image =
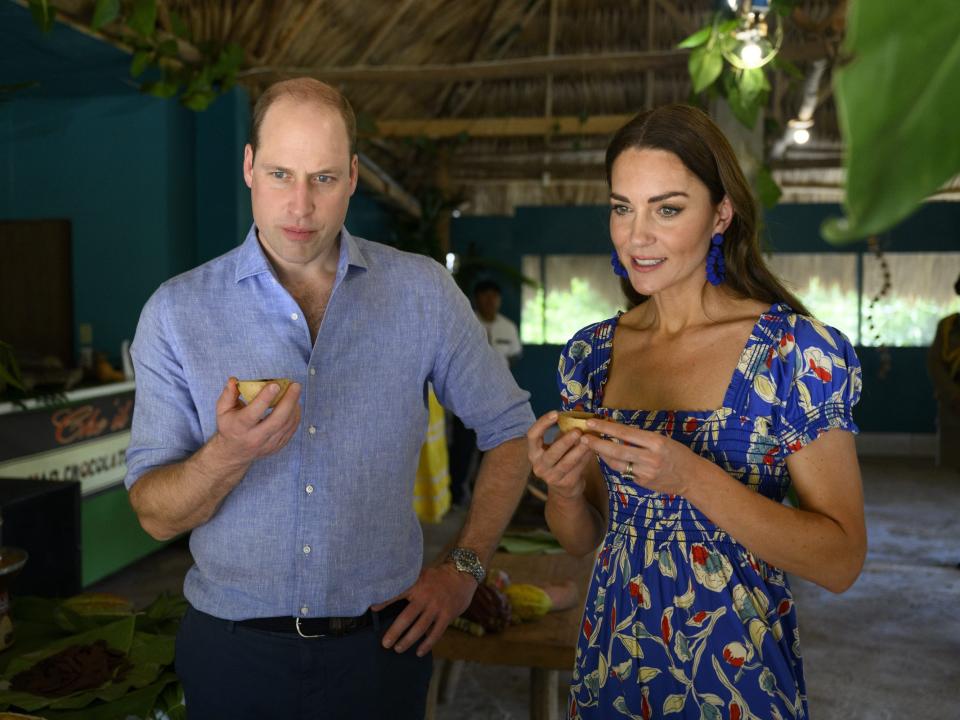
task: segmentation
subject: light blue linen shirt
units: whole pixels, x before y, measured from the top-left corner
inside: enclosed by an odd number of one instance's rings
[[[136,376],[136,399],[125,483],[129,488],[150,469],[187,459],[216,432],[215,404],[230,374],[242,379],[288,377],[302,384],[302,418],[296,434],[281,451],[255,462],[209,521],[193,530],[189,544],[195,563],[186,576],[184,592],[194,608],[230,620],[275,616],[355,616],[413,585],[422,566],[422,532],[413,508],[414,477],[427,423],[427,384],[432,383],[439,401],[477,431],[479,448],[486,450],[524,434],[534,419],[527,398],[487,340],[467,301],[446,270],[435,261],[352,236],[344,228],[335,283],[315,344],[297,302],[278,282],[252,227],[241,247],[164,283],[144,306],[132,347]]]

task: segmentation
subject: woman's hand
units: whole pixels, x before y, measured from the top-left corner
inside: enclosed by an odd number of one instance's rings
[[[585,489],[584,467],[594,458],[591,449],[581,442],[582,433],[575,429],[562,434],[551,444],[544,444],[544,433],[557,422],[558,412],[552,411],[539,418],[527,432],[528,450],[528,458],[531,464],[533,473],[547,484],[550,494],[570,500],[582,497]]]
[[[637,484],[654,492],[676,495],[685,495],[688,481],[696,471],[696,463],[708,462],[680,443],[658,433],[642,430],[616,422],[601,420],[588,420],[587,428],[603,434],[603,438],[585,434],[580,438],[580,443],[605,461],[608,466],[621,473],[632,477]],[[614,438],[622,442],[615,442],[609,438]]]

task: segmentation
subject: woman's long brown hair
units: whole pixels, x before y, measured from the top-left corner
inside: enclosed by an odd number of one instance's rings
[[[800,314],[810,315],[809,311],[795,295],[786,289],[766,265],[759,247],[757,206],[749,186],[728,140],[707,114],[692,106],[677,104],[642,112],[617,131],[607,148],[605,162],[607,181],[611,184],[613,163],[627,149],[653,149],[671,152],[707,186],[713,204],[718,205],[726,195],[735,210],[733,220],[724,234],[723,251],[726,273],[724,284],[738,296],[762,301],[767,303],[784,302]],[[621,278],[623,290],[632,308],[649,298],[638,293],[627,278]]]

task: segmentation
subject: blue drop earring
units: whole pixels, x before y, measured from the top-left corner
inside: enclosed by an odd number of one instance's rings
[[[724,239],[722,234],[717,233],[711,237],[711,246],[706,259],[706,273],[708,281],[715,286],[721,284],[725,278],[725,264],[722,247]]]
[[[611,265],[615,274],[622,278],[628,278],[629,276],[627,271],[621,262],[615,249],[611,253]]]

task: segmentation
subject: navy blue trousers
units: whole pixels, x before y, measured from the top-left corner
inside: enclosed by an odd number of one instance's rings
[[[191,607],[183,619],[177,636],[175,666],[184,689],[188,720],[255,720],[274,719],[293,720],[386,719],[421,720],[425,712],[427,690],[432,672],[432,656],[416,657],[416,645],[401,654],[381,647],[381,639],[392,618],[344,636],[305,639],[295,635],[251,629],[198,612]]]

